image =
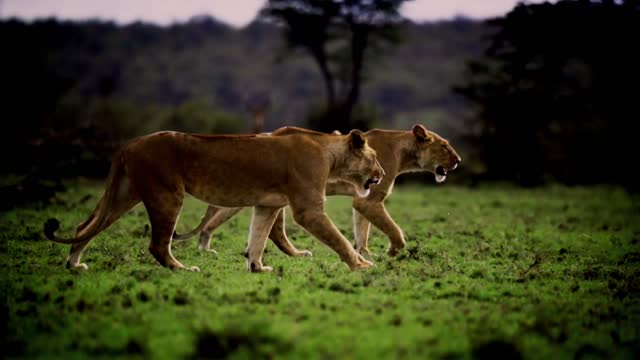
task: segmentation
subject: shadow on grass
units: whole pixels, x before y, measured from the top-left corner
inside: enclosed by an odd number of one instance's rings
[[[281,355],[291,349],[290,343],[269,334],[263,333],[258,329],[250,331],[235,329],[229,329],[217,331],[209,329],[199,331],[196,338],[195,349],[191,359],[223,359],[235,354],[242,354],[242,357],[252,358],[267,359],[274,358]]]

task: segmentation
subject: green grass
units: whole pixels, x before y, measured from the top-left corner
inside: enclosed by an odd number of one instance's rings
[[[557,187],[529,190],[504,187],[472,189],[450,186],[396,187],[387,208],[408,236],[407,248],[395,260],[383,255],[388,240],[375,230],[370,241],[376,268],[351,273],[335,254],[288,219],[288,235],[299,248],[313,251],[313,258],[288,258],[269,243],[264,262],[276,268],[273,273],[248,274],[242,254],[247,238],[250,210],[245,210],[215,233],[213,244],[220,254],[197,252],[196,240],[174,243],[174,255],[186,265],[198,265],[201,273],[173,272],[158,265],[147,250],[149,238],[146,213],[140,205],[93,241],[82,259],[90,266],[87,272],[71,272],[63,267],[69,247],[44,240],[40,230],[46,218],[57,217],[62,221],[61,234],[68,235],[89,214],[102,190],[102,184],[78,182],[54,199],[54,205],[18,209],[0,214],[0,258],[4,269],[1,276],[3,351],[7,357],[79,358],[193,358],[229,356],[233,358],[334,358],[343,359],[452,357],[459,358],[482,357],[488,353],[520,354],[525,358],[570,358],[590,355],[599,358],[638,358],[640,338],[640,203],[621,189],[608,187],[573,188]],[[352,240],[350,200],[335,196],[327,201],[327,212],[347,237]],[[183,231],[197,224],[206,206],[188,198],[177,229]]]

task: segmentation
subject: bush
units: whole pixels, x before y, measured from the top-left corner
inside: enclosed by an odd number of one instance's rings
[[[246,130],[247,121],[241,117],[215,108],[205,101],[196,99],[188,101],[174,109],[165,121],[163,126],[165,130],[173,130],[187,132],[225,134],[238,133]]]

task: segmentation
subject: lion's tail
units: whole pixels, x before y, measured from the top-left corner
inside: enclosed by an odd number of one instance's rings
[[[172,240],[185,240],[190,238],[201,232],[215,213],[217,208],[209,206],[206,213],[202,218],[198,226],[192,230],[184,234],[179,234],[174,231]]]
[[[190,231],[186,233],[182,234],[180,234],[174,231],[173,238],[171,239],[176,240],[186,240],[194,236],[201,231],[203,226],[206,222],[201,222],[197,227]]]
[[[120,184],[125,172],[122,155],[119,151],[114,157],[111,166],[108,177],[105,191],[89,218],[77,227],[77,233],[75,237],[71,238],[63,238],[59,237],[54,234],[59,228],[60,224],[58,220],[54,218],[48,219],[44,225],[44,234],[49,240],[60,243],[69,244],[79,243],[91,238],[103,230],[108,224],[109,212],[118,195]]]

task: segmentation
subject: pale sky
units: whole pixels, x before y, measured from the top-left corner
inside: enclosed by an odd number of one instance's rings
[[[55,17],[63,19],[83,19],[94,18],[113,21],[124,24],[139,20],[163,25],[186,21],[194,15],[211,15],[235,27],[242,27],[254,19],[260,7],[264,4],[265,0],[0,0],[0,18],[16,17],[29,20],[46,17]],[[405,16],[415,21],[431,21],[451,18],[460,15],[473,18],[484,18],[503,15],[515,6],[520,0],[413,0],[405,3],[401,10]],[[526,3],[540,3],[545,0],[527,0]]]

